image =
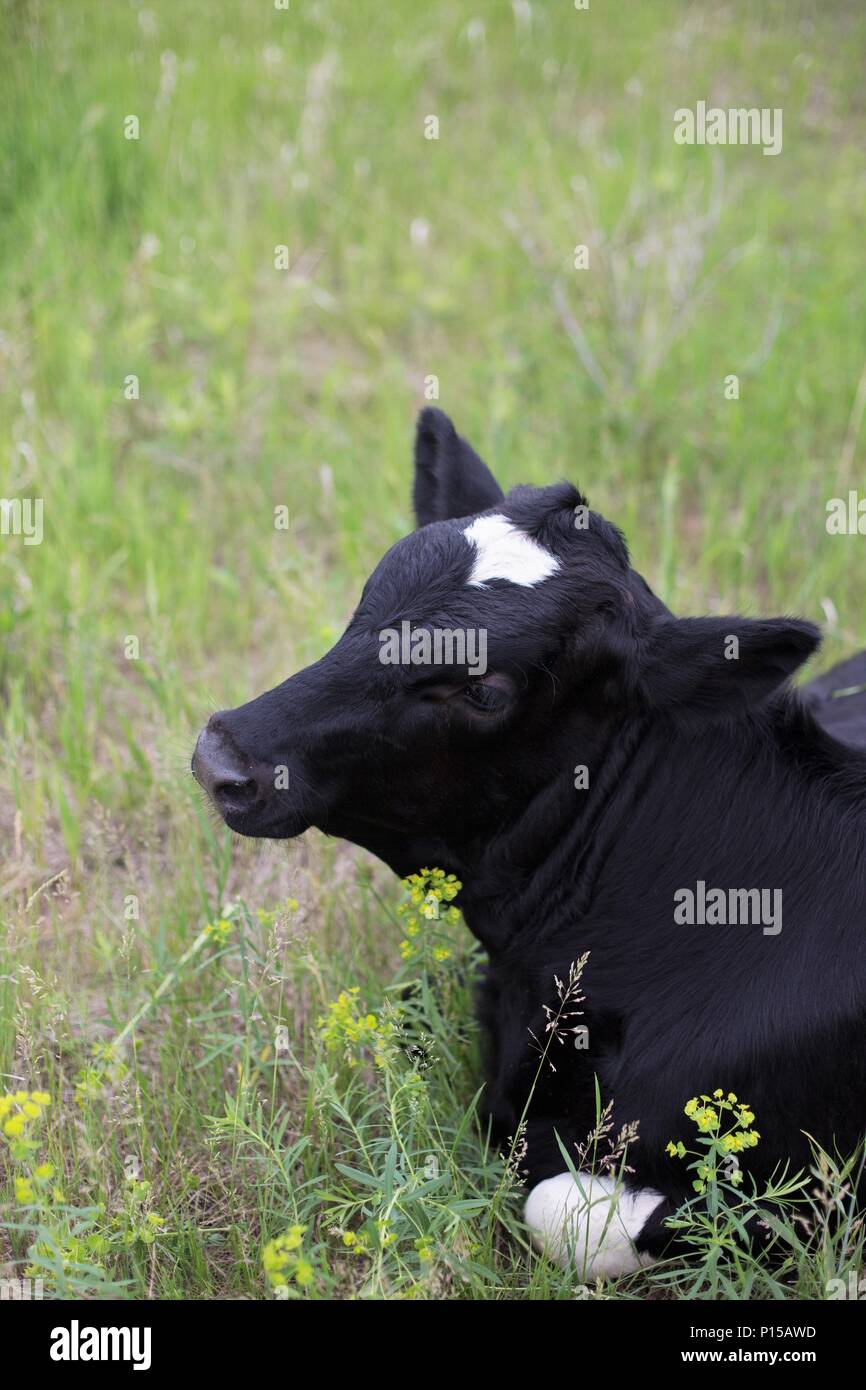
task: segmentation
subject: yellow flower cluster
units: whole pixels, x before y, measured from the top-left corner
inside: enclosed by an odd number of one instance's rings
[[[208,939],[218,945],[225,944],[231,934],[233,927],[233,923],[225,917],[223,917],[205,925],[205,934]]]
[[[32,1152],[39,1146],[32,1137],[32,1129],[52,1102],[48,1092],[38,1090],[32,1091],[18,1090],[0,1096],[0,1133],[8,1145],[10,1157],[17,1163],[29,1163]],[[47,1186],[54,1177],[54,1166],[49,1163],[41,1163],[30,1171],[14,1176],[15,1200],[22,1204],[34,1204],[48,1200]],[[55,1186],[51,1194],[55,1202],[61,1203],[65,1200],[61,1189]]]
[[[690,1165],[697,1175],[693,1184],[694,1190],[700,1194],[705,1192],[707,1183],[717,1178],[716,1161],[755,1147],[760,1141],[760,1133],[752,1127],[756,1116],[746,1102],[739,1101],[735,1093],[718,1088],[711,1094],[692,1097],[684,1107],[684,1114],[695,1123],[700,1134],[707,1137],[698,1140],[707,1148],[706,1161]],[[685,1158],[690,1152],[681,1141],[670,1141],[665,1148],[671,1157]],[[725,1175],[732,1186],[740,1186],[743,1180],[743,1173],[736,1167],[732,1173]]]
[[[431,918],[438,917],[438,909],[442,902],[451,902],[457,895],[463,886],[453,873],[446,876],[444,870],[423,868],[420,872],[409,876],[402,881],[411,903],[419,908],[425,917]]]
[[[28,1204],[35,1202],[35,1195],[31,1178],[20,1176],[14,1178],[15,1198],[17,1202]]]
[[[341,992],[336,1001],[329,1003],[327,1015],[316,1019],[320,1035],[329,1051],[342,1051],[349,1065],[356,1067],[365,1049],[372,1053],[373,1061],[383,1067],[392,1053],[396,1025],[389,1019],[380,1020],[375,1013],[367,1012],[360,999],[360,990],[357,986]]]
[[[461,890],[462,885],[454,874],[446,875],[444,870],[423,868],[419,873],[408,876],[402,882],[409,900],[396,908],[398,916],[405,918],[404,927],[406,935],[400,946],[401,957],[407,961],[419,960],[427,956],[438,964],[451,958],[451,949],[446,945],[432,945],[422,934],[422,924],[419,917],[429,922],[456,924],[460,918],[459,909],[448,906]]]
[[[761,1138],[756,1130],[747,1130],[743,1132],[734,1132],[726,1135],[720,1140],[722,1148],[728,1152],[741,1152],[748,1148],[756,1146]]]
[[[306,1229],[305,1225],[295,1224],[286,1231],[269,1242],[264,1249],[262,1259],[264,1271],[269,1284],[276,1289],[287,1286],[290,1280],[301,1286],[310,1285],[314,1279],[313,1266],[302,1252],[303,1239]]]
[[[28,1092],[23,1090],[18,1091],[0,1096],[0,1124],[3,1134],[12,1140],[23,1138],[32,1122],[40,1119],[44,1110],[51,1102],[51,1096],[43,1091]]]
[[[261,925],[268,927],[275,925],[283,915],[290,915],[299,911],[299,904],[297,898],[289,897],[283,903],[272,910],[268,910],[260,908],[256,911],[257,918]]]
[[[747,1103],[738,1101],[737,1096],[732,1092],[728,1092],[726,1097],[722,1089],[717,1089],[712,1096],[704,1095],[690,1099],[684,1108],[684,1114],[695,1122],[702,1133],[716,1133],[719,1129],[721,1112],[727,1111],[737,1127],[748,1131],[756,1118]],[[758,1136],[740,1147],[751,1146],[758,1141]]]
[[[366,1230],[341,1230],[337,1228],[333,1233],[340,1236],[343,1249],[355,1256],[366,1256],[371,1254],[373,1240],[381,1249],[386,1249],[397,1242],[397,1233],[392,1229],[390,1218],[384,1217],[375,1221],[375,1234],[368,1234]]]
[[[347,1230],[342,1235],[342,1243],[344,1247],[354,1255],[363,1256],[370,1253],[370,1244],[367,1235],[363,1232],[358,1232]]]

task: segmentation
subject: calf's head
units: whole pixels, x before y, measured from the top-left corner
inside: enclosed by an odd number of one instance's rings
[[[427,408],[418,419],[414,495],[418,529],[391,548],[371,575],[344,635],[324,658],[241,707],[213,714],[197,743],[191,768],[230,828],[246,836],[290,838],[313,826],[368,847],[402,873],[417,868],[437,846],[480,842],[519,814],[540,787],[558,778],[572,779],[573,766],[635,715],[698,725],[705,719],[736,717],[778,688],[818,644],[817,629],[796,619],[674,618],[630,565],[624,538],[569,484],[515,488],[505,497],[490,471],[440,411]]]

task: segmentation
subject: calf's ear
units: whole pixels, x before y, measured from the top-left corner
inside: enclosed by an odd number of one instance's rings
[[[759,702],[779,688],[814,653],[821,639],[819,630],[811,623],[796,618],[748,619],[736,616],[691,618],[663,617],[653,629],[643,663],[643,686],[652,706],[667,711],[721,716],[736,714]]]
[[[465,517],[483,511],[501,501],[504,495],[489,469],[466,441],[459,437],[449,417],[433,407],[422,410],[417,420],[415,450],[414,506],[418,527],[433,521]]]

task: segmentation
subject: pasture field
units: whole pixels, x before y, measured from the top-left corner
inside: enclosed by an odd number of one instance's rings
[[[216,820],[188,773],[195,734],[211,711],[243,702],[319,656],[337,638],[378,556],[412,526],[410,455],[414,417],[436,376],[440,403],[507,485],[570,478],[628,535],[636,566],[677,612],[801,613],[828,631],[815,671],[865,644],[866,539],[827,534],[826,501],[866,486],[866,277],[863,273],[866,12],[855,0],[605,5],[539,0],[373,4],[371,0],[141,0],[0,0],[0,497],[43,499],[42,543],[0,535],[0,1094],[11,1094],[0,1139],[0,1275],[42,1278],[48,1292],[134,1298],[825,1298],[829,1280],[864,1264],[862,1229],[829,1220],[848,1176],[829,1160],[808,1181],[810,1222],[795,1221],[779,1181],[775,1263],[731,1251],[731,1193],[687,1214],[695,1255],[598,1289],[544,1263],[528,1249],[513,1168],[489,1149],[474,1120],[481,1077],[468,980],[478,955],[460,925],[404,941],[401,884],[365,853],[314,832],[289,845],[238,842]],[[698,102],[784,110],[783,150],[675,144],[673,111]]]

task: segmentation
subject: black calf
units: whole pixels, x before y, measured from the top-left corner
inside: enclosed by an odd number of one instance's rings
[[[394,545],[370,577],[347,632],[322,660],[243,707],[214,716],[199,740],[192,767],[233,830],[284,839],[313,825],[366,847],[402,875],[433,863],[461,877],[465,920],[490,955],[480,1012],[489,1038],[488,1104],[499,1134],[513,1135],[539,1062],[531,1038],[544,1035],[546,1005],[556,1008],[555,984],[586,951],[583,1046],[557,1049],[554,1070],[543,1068],[528,1119],[528,1221],[562,1258],[562,1225],[589,1242],[598,1273],[630,1267],[641,1226],[648,1246],[657,1244],[660,1213],[687,1193],[685,1166],[666,1155],[666,1143],[686,1132],[684,1101],[722,1086],[751,1102],[762,1139],[746,1160],[759,1179],[785,1159],[798,1166],[808,1158],[807,1134],[846,1153],[863,1137],[866,1096],[866,809],[865,701],[858,693],[835,698],[832,673],[799,698],[786,683],[819,644],[818,630],[800,619],[676,618],[631,567],[623,537],[568,484],[501,492],[492,475],[439,411],[426,410],[418,422],[415,493],[419,530]],[[574,1153],[595,1123],[595,1077],[617,1127],[638,1121],[631,1187],[605,1236],[569,1177],[555,1135]],[[857,687],[866,659],[858,658],[841,683]]]

